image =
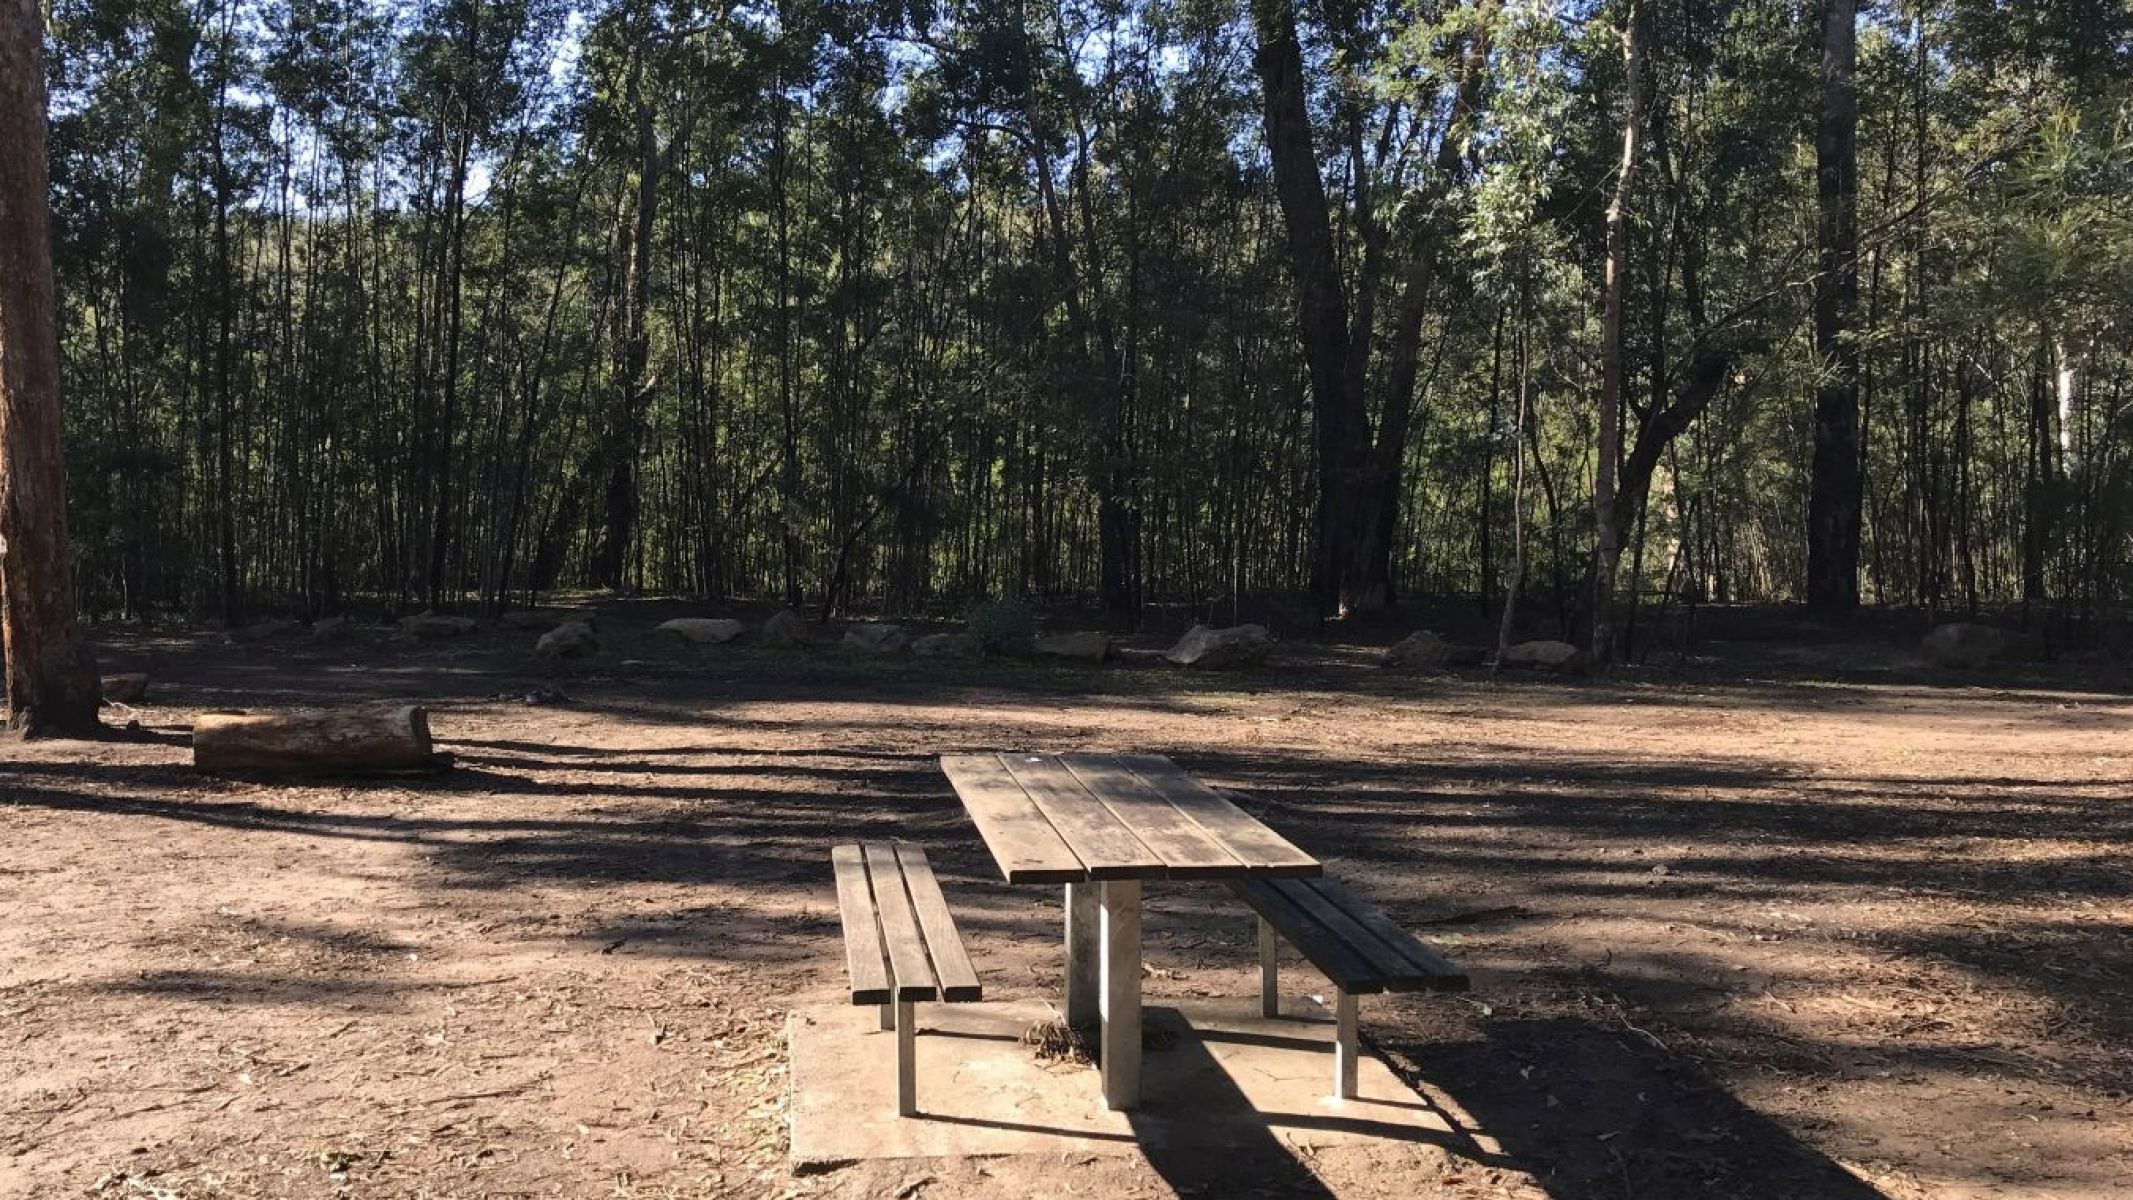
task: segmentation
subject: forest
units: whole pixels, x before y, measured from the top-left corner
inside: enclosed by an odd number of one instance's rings
[[[1746,601],[2003,613],[2069,630],[2121,610],[2133,585],[2128,318],[2133,315],[2133,8],[2115,1],[1809,0],[709,0],[53,0],[47,33],[52,195],[75,582],[87,614],[213,618],[522,606],[559,589],[777,599],[834,613],[932,610],[990,596],[1085,604],[1126,626],[1147,603],[1363,617],[1424,596],[1492,604],[1519,588],[1537,620],[1606,635],[1622,605]]]

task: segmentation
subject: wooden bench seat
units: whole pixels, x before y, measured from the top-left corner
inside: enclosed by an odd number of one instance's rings
[[[1277,934],[1315,965],[1336,988],[1336,1039],[1335,1094],[1342,1099],[1355,1098],[1358,1045],[1356,998],[1360,994],[1415,991],[1463,991],[1470,985],[1465,973],[1348,888],[1329,878],[1309,879],[1252,879],[1231,883],[1232,889],[1258,914],[1262,1010],[1266,1017],[1279,1017]]]
[[[914,1002],[976,1002],[983,993],[939,886],[922,850],[906,844],[867,843],[838,845],[831,851],[853,1004],[880,1006],[880,1027],[897,1033],[898,1111],[903,1116],[916,1115]]]

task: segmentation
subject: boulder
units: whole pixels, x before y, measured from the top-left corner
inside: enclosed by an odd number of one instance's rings
[[[1985,665],[2002,658],[2008,647],[2007,634],[1994,627],[1972,623],[1955,622],[1940,625],[1929,632],[1922,642],[1922,651],[1935,665],[1947,668],[1967,668]]]
[[[784,609],[765,620],[760,629],[761,640],[771,644],[794,644],[808,640],[807,627],[804,619],[791,609]]]
[[[299,622],[288,619],[268,619],[228,631],[227,640],[234,643],[255,643],[279,638],[299,630]]]
[[[910,638],[900,625],[882,623],[857,623],[848,627],[842,640],[845,645],[877,654],[895,654],[909,649]]]
[[[972,634],[959,632],[941,632],[922,636],[912,641],[910,648],[915,655],[926,657],[974,658],[982,654],[983,646],[979,639]]]
[[[732,641],[746,631],[743,622],[731,619],[681,618],[667,621],[656,627],[657,631],[669,634],[691,643],[702,645],[717,645]]]
[[[1264,625],[1245,624],[1223,628],[1196,625],[1180,638],[1166,656],[1172,664],[1203,669],[1221,669],[1256,664],[1264,660],[1271,646],[1271,636]]]
[[[1431,671],[1440,670],[1449,665],[1455,647],[1432,631],[1423,630],[1412,633],[1386,650],[1381,660],[1381,666],[1392,669]]]
[[[417,639],[430,640],[463,636],[474,633],[479,626],[473,618],[443,615],[426,612],[404,618],[399,623],[400,631]]]
[[[510,628],[531,632],[545,632],[565,623],[575,622],[593,626],[593,617],[587,613],[564,610],[518,610],[505,613],[500,617],[501,622]]]
[[[590,625],[582,621],[572,621],[559,625],[539,637],[534,652],[543,658],[569,658],[586,656],[597,652],[599,648],[598,636]]]
[[[1031,652],[1040,657],[1059,658],[1098,664],[1103,662],[1112,654],[1111,638],[1104,633],[1091,631],[1056,634],[1037,638],[1030,645]]]
[[[141,701],[145,696],[149,680],[147,673],[123,673],[101,677],[101,695],[105,701],[121,703],[132,703]]]
[[[1586,658],[1583,651],[1570,643],[1553,640],[1535,640],[1509,645],[1502,652],[1499,666],[1569,674],[1583,673],[1586,668]]]

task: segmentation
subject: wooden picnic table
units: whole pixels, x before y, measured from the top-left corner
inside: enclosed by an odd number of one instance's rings
[[[943,755],[941,765],[1009,884],[1065,884],[1066,893],[1066,1020],[1077,1027],[1100,1025],[1100,1057],[1105,1104],[1113,1110],[1131,1109],[1139,1100],[1141,1051],[1141,892],[1144,879],[1225,880],[1309,877],[1324,874],[1321,864],[1162,755],[1016,753]]]

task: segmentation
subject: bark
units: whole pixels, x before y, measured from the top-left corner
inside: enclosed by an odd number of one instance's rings
[[[192,733],[195,770],[211,774],[279,775],[361,775],[432,771],[449,764],[449,758],[434,753],[425,709],[418,705],[381,709],[332,710],[274,714],[208,713],[196,720]]]
[[[1856,209],[1857,175],[1856,150],[1857,104],[1854,77],[1856,54],[1856,0],[1823,0],[1822,112],[1817,136],[1818,238],[1820,257],[1814,292],[1815,349],[1820,368],[1815,404],[1808,538],[1807,601],[1817,611],[1840,612],[1857,608],[1862,492],[1858,439],[1859,363],[1853,335],[1858,296]]]
[[[58,353],[47,173],[41,6],[34,0],[0,0],[0,248],[0,421],[0,642],[4,642],[8,728],[30,735],[90,736],[97,732],[100,683],[93,653],[76,628],[66,520]]]
[[[1628,246],[1628,212],[1643,122],[1643,85],[1644,41],[1639,0],[1630,0],[1621,33],[1626,101],[1620,166],[1606,219],[1602,363],[1595,479],[1593,496],[1596,530],[1594,557],[1591,656],[1596,668],[1603,668],[1612,659],[1614,580],[1621,553],[1622,514],[1618,510],[1617,474],[1621,452],[1621,418],[1623,383],[1623,334]]]
[[[1366,403],[1348,363],[1353,352],[1347,309],[1308,112],[1307,84],[1294,10],[1288,0],[1253,0],[1252,13],[1259,40],[1253,62],[1262,82],[1265,130],[1293,273],[1299,294],[1302,340],[1310,382],[1316,427],[1318,514],[1313,586],[1323,612],[1339,602],[1355,538],[1357,514],[1368,506],[1356,504],[1355,485],[1367,455],[1368,437]]]

